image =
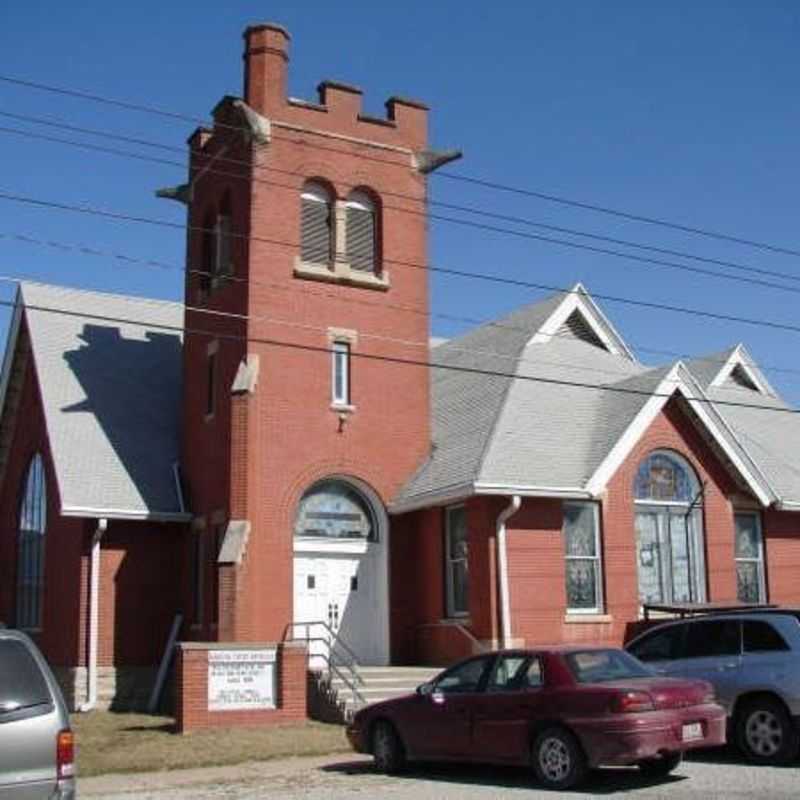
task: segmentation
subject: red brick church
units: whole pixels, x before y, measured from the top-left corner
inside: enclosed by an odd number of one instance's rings
[[[325,622],[365,665],[443,663],[483,645],[582,640],[620,642],[646,603],[729,601],[800,603],[800,424],[741,344],[699,360],[644,366],[582,285],[435,346],[429,341],[426,202],[427,176],[444,157],[427,144],[427,106],[402,96],[388,99],[384,118],[363,114],[358,87],[324,80],[315,102],[286,96],[289,34],[276,25],[247,28],[243,98],[224,97],[213,110],[214,125],[191,134],[188,182],[161,194],[187,204],[188,219],[185,299],[182,305],[33,284],[20,286],[0,383],[0,619],[33,634],[78,706],[113,696],[122,703],[150,687],[174,625],[181,641],[276,642],[296,636],[299,622]]]

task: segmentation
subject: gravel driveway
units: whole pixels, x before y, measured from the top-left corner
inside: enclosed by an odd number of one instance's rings
[[[380,776],[363,757],[334,756],[325,758],[306,758],[222,768],[136,777],[87,779],[79,784],[79,797],[102,797],[106,800],[129,800],[134,797],[146,800],[302,800],[372,800],[379,797],[391,800],[464,800],[498,798],[553,799],[557,795],[536,788],[526,771],[507,768],[438,766],[421,767],[397,777]],[[669,779],[646,783],[636,769],[601,770],[591,774],[589,780],[575,796],[623,794],[634,797],[705,800],[756,797],[760,800],[798,797],[800,765],[784,768],[753,767],[741,763],[726,753],[712,753],[684,763]]]

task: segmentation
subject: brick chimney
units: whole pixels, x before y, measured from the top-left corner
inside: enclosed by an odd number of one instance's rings
[[[243,35],[245,40],[244,61],[244,90],[246,103],[260,113],[267,115],[285,104],[287,93],[288,48],[290,39],[288,31],[280,25],[270,23],[248,26]]]

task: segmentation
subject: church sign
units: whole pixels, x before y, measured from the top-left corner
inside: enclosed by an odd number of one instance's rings
[[[276,649],[254,649],[208,650],[208,711],[214,711],[276,709]]]

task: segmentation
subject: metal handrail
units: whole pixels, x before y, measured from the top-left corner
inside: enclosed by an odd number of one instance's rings
[[[490,648],[478,640],[462,623],[448,621],[447,622],[425,623],[418,626],[420,628],[435,628],[444,627],[457,629],[460,632],[469,640],[473,648],[473,654],[477,654],[489,652]]]
[[[354,703],[366,704],[366,699],[359,689],[357,683],[364,687],[365,683],[357,668],[357,662],[354,652],[325,621],[312,621],[310,622],[296,622],[288,623],[284,630],[283,641],[304,641],[308,646],[312,642],[320,642],[327,645],[327,654],[319,654],[325,661],[329,671],[337,676],[345,685],[352,695]],[[350,675],[350,679],[342,672],[333,658],[334,648],[338,645],[344,649],[351,660],[343,662],[342,666],[347,667]],[[328,638],[317,636],[311,636],[311,626],[319,626],[328,634]],[[294,630],[297,626],[305,629],[305,637],[295,637]],[[290,630],[293,635],[289,636]]]

